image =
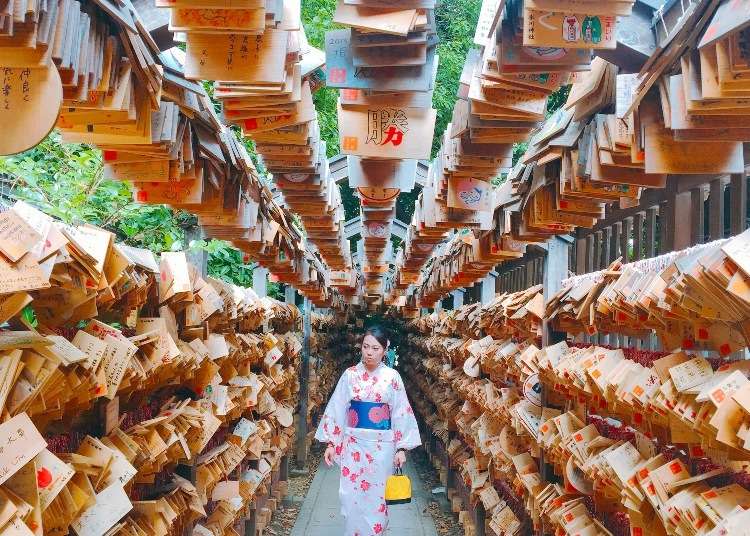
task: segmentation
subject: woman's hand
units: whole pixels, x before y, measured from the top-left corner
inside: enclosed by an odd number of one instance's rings
[[[397,451],[394,457],[394,466],[399,468],[403,467],[406,461],[406,456],[405,451],[401,450]]]
[[[335,448],[333,445],[329,445],[326,450],[324,454],[324,458],[325,462],[329,467],[333,465],[335,457]]]

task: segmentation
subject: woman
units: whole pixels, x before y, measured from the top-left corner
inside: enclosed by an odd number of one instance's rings
[[[369,536],[385,534],[388,523],[388,509],[384,497],[386,478],[393,473],[394,466],[402,467],[406,460],[405,452],[421,444],[418,428],[399,373],[382,362],[390,343],[382,328],[372,327],[366,331],[362,345],[362,359],[358,364],[347,369],[342,375],[329,401],[315,436],[320,441],[329,443],[325,453],[325,461],[329,467],[335,462],[340,466],[340,480],[339,493],[342,514],[346,520],[345,536]]]

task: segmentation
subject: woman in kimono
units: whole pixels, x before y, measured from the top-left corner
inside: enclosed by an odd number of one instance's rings
[[[406,460],[405,452],[420,445],[421,441],[416,421],[399,373],[382,362],[390,342],[381,327],[367,329],[363,340],[361,361],[343,373],[330,399],[315,435],[317,440],[328,443],[324,458],[328,466],[337,463],[340,469],[339,495],[341,503],[341,512],[346,521],[345,536],[369,536],[385,534],[388,524],[388,509],[384,497],[386,479],[393,473],[394,467],[402,467]]]

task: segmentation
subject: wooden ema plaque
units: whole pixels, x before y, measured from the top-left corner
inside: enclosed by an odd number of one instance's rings
[[[44,68],[36,68],[0,67],[0,80],[3,89],[0,95],[0,122],[3,126],[3,134],[0,138],[0,155],[7,155],[22,152],[35,146],[47,136],[56,123],[62,100],[62,84],[56,67],[51,64]]]

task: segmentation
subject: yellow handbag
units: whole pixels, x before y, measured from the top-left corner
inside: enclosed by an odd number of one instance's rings
[[[399,467],[395,469],[394,474],[387,478],[385,489],[385,496],[386,504],[390,505],[397,504],[403,504],[411,502],[411,483],[409,477],[403,474],[403,470]]]

